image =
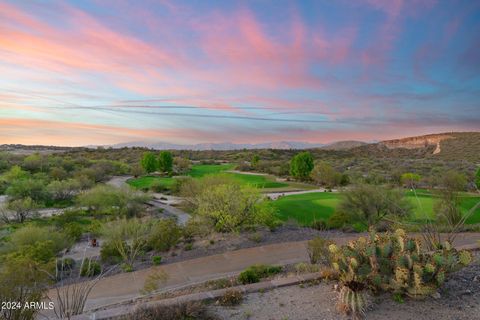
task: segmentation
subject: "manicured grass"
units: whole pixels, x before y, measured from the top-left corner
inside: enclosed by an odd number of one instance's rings
[[[278,212],[280,219],[285,220],[294,219],[302,225],[310,225],[315,220],[326,220],[333,214],[341,198],[341,193],[331,193],[320,192],[314,193],[292,195],[283,197],[273,202]],[[417,192],[417,197],[411,192],[406,193],[414,208],[411,220],[423,220],[426,213],[429,217],[433,217],[433,211],[436,197],[426,190],[422,192]],[[463,195],[461,202],[461,210],[465,213],[479,201],[480,197],[468,195]],[[480,208],[477,208],[474,214],[467,220],[467,224],[480,223]]]
[[[333,214],[341,196],[337,193],[321,192],[316,192],[314,193],[298,194],[296,195],[284,196],[273,202],[278,212],[280,219],[285,221],[292,218],[302,225],[311,225],[314,220],[326,220]]]
[[[213,174],[218,174],[222,173],[230,176],[242,183],[252,185],[261,188],[280,188],[289,186],[287,183],[274,181],[274,176],[256,175],[228,172],[224,172],[234,168],[234,164],[222,164],[220,165],[193,165],[191,170],[186,174],[194,178],[200,178],[206,175]],[[131,179],[126,182],[135,188],[144,189],[148,189],[155,183],[159,183],[166,188],[170,188],[175,182],[175,178],[167,177],[146,176],[135,179]]]
[[[220,173],[224,171],[231,170],[236,166],[232,164],[221,164],[219,165],[193,165],[191,169],[188,173],[188,175],[193,177],[195,178],[202,177],[208,174],[215,174]]]
[[[286,183],[273,181],[274,177],[260,175],[242,174],[238,173],[228,173],[226,174],[230,175],[239,181],[243,183],[253,185],[259,188],[277,188],[286,187],[289,185]]]

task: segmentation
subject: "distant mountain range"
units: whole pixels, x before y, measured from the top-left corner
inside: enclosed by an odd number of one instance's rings
[[[255,144],[237,144],[228,142],[218,143],[205,143],[185,145],[160,142],[137,141],[135,142],[131,142],[112,145],[113,148],[136,147],[141,147],[159,150],[230,150],[253,149],[303,149],[322,148],[330,150],[343,150],[367,144],[368,143],[357,141],[341,141],[330,144],[324,144],[290,141],[271,142]]]
[[[302,149],[319,148],[325,145],[321,144],[315,144],[303,142],[282,141],[278,142],[272,142],[256,144],[237,144],[229,142],[215,143],[205,143],[185,145],[160,142],[137,141],[135,142],[131,142],[112,145],[113,148],[134,147],[142,147],[159,150],[169,149],[170,150],[230,150],[253,149]]]
[[[424,135],[391,140],[373,141],[369,143],[358,141],[341,141],[328,144],[317,144],[302,142],[283,141],[257,144],[213,143],[206,143],[190,145],[184,145],[161,142],[141,141],[125,143],[102,147],[122,148],[127,147],[140,147],[161,150],[231,150],[254,149],[293,149],[297,150],[306,149],[339,150],[347,150],[356,156],[407,157],[411,156],[449,160],[467,160],[480,165],[480,132],[449,132],[443,133]],[[74,148],[53,146],[31,146],[8,144],[10,145],[0,145],[0,152],[5,151],[20,154],[65,152],[74,149],[83,149],[78,147]],[[86,148],[96,148],[100,146],[86,146]]]

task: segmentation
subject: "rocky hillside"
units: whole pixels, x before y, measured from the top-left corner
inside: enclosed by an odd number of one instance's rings
[[[448,160],[464,160],[477,163],[480,163],[480,132],[452,132],[450,133],[432,134],[423,136],[409,137],[400,139],[383,141],[378,143],[379,146],[383,146],[390,150],[397,149],[417,149],[418,152],[423,153],[425,157],[433,157]]]
[[[391,149],[396,148],[401,148],[412,149],[428,147],[430,145],[435,145],[436,147],[433,153],[437,154],[441,152],[440,143],[445,140],[453,138],[453,135],[449,133],[444,133],[440,134],[433,134],[421,136],[402,138],[403,139],[387,140],[379,143],[386,146],[386,147]]]

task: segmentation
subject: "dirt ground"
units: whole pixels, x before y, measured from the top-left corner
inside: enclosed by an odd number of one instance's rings
[[[480,319],[480,267],[479,254],[474,264],[450,276],[449,279],[439,291],[439,295],[435,298],[431,297],[421,300],[405,299],[404,303],[399,303],[392,300],[391,295],[386,294],[375,298],[375,303],[372,308],[367,314],[365,319],[378,320],[471,320]],[[242,304],[236,307],[229,307],[211,306],[211,311],[222,319],[241,320],[323,320],[350,319],[336,312],[336,294],[333,290],[333,283],[323,283],[316,285],[303,287],[299,286],[286,287],[263,293],[256,293],[246,296]]]

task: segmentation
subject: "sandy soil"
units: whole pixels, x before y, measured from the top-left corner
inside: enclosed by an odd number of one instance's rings
[[[436,299],[431,297],[421,300],[406,299],[402,304],[393,301],[390,295],[386,294],[375,298],[375,303],[372,309],[366,314],[366,319],[377,320],[469,320],[480,319],[480,263],[477,256],[476,263],[452,275],[444,286],[439,291],[440,296]],[[248,295],[240,306],[234,307],[227,307],[211,306],[212,311],[222,319],[241,320],[251,319],[266,320],[307,320],[320,319],[324,320],[349,319],[337,312],[335,307],[336,295],[332,288],[332,283],[322,283],[318,285],[302,287],[298,286],[287,287],[264,293],[257,293]]]

